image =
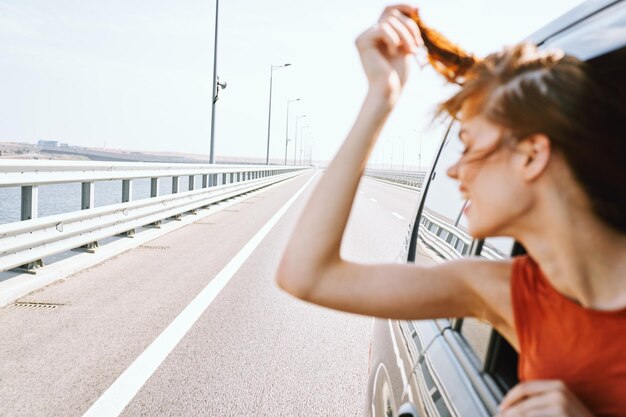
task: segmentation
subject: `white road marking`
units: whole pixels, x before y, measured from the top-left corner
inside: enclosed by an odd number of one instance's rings
[[[401,220],[404,220],[404,217],[395,212],[392,212],[392,215]]]
[[[185,335],[207,308],[283,215],[317,175],[317,172],[254,236],[195,298],[189,304],[152,343],[114,382],[87,411],[82,417],[113,417],[118,416],[130,402],[145,383]]]
[[[370,202],[371,201],[375,203],[377,202],[377,200],[373,198],[370,198]]]

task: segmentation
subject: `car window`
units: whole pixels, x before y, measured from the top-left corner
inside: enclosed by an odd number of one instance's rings
[[[497,237],[493,238],[487,238],[484,242],[480,254],[481,257],[492,260],[504,259],[510,257],[511,255],[514,244],[514,239],[507,237]]]
[[[477,358],[481,369],[483,368],[487,355],[489,341],[493,328],[488,323],[472,317],[467,317],[463,319],[461,327],[461,333]]]
[[[475,318],[464,318],[460,326],[460,331],[477,358],[481,368],[483,368],[487,357],[489,342],[493,328],[488,323]],[[480,257],[492,260],[504,259],[509,257],[513,249],[514,241],[512,238],[504,237],[498,237],[494,238],[487,238],[483,243],[480,253]],[[480,277],[475,278],[480,280]]]
[[[548,48],[555,46],[576,57],[583,60],[587,60],[607,53],[623,46],[626,41],[626,31],[623,30],[626,25],[626,1],[606,9],[585,20],[584,25],[576,25],[569,29],[562,32],[547,40],[543,46]]]
[[[458,182],[447,176],[447,169],[457,161],[464,147],[458,138],[459,125],[455,124],[448,132],[435,168],[431,174],[431,179],[425,199],[423,209],[421,213],[417,239],[417,253],[425,257],[439,262],[458,258],[468,255],[473,240],[467,232],[466,225],[463,218],[463,210],[465,202],[459,190]]]

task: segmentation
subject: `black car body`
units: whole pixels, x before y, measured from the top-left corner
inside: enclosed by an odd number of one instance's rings
[[[517,383],[517,353],[490,325],[473,318],[413,321],[374,320],[370,357],[370,374],[367,407],[367,414],[376,417],[389,417],[398,415],[484,417],[496,414],[498,405],[505,393]],[[463,209],[465,203],[458,190],[458,185],[446,175],[446,170],[459,157],[461,144],[457,139],[459,125],[453,122],[447,128],[419,198],[418,207],[410,237],[406,242],[404,258],[407,262],[424,263],[443,262],[465,256],[477,256],[492,259],[499,259],[523,253],[523,248],[508,238],[473,239],[466,231]],[[598,1],[585,2],[530,36],[529,40],[542,47],[558,47],[606,72],[607,80],[615,80],[623,85],[626,74],[626,1]]]

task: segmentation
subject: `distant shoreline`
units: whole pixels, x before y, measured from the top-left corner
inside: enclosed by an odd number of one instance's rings
[[[0,142],[0,159],[66,160],[101,161],[124,162],[147,162],[170,163],[208,163],[208,155],[189,154],[169,152],[127,151],[115,149],[95,148],[80,147],[67,145],[61,146],[39,146],[31,143],[11,142]],[[216,163],[227,164],[250,164],[261,165],[265,164],[265,158],[252,158],[216,156]],[[269,160],[272,165],[282,165],[283,161]]]

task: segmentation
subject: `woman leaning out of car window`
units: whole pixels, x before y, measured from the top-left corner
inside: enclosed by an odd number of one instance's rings
[[[626,179],[623,167],[626,144],[621,135],[621,123],[626,117],[622,98],[580,60],[557,51],[539,51],[531,44],[520,44],[480,59],[460,50],[422,23],[415,9],[404,5],[386,8],[378,22],[355,40],[370,88],[352,129],[313,192],[283,256],[276,278],[280,287],[303,300],[344,311],[393,319],[421,319],[474,316],[490,322],[519,352],[519,384],[508,393],[501,405],[502,416],[626,416],[626,211],[623,188]],[[475,237],[510,236],[524,245],[529,255],[506,261],[464,259],[433,266],[392,264],[364,265],[340,259],[340,244],[361,175],[371,150],[407,79],[410,59],[419,47],[426,46],[435,68],[452,81],[462,85],[456,94],[441,105],[439,110],[461,120],[460,138],[466,151],[447,173],[458,181],[460,190],[469,201],[465,210],[470,233]]]

